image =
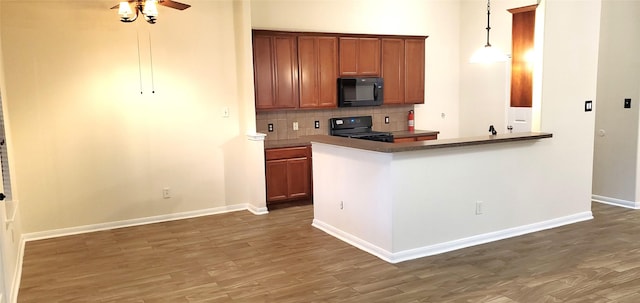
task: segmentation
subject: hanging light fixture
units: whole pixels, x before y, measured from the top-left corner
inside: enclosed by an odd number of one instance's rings
[[[486,45],[475,52],[472,56],[470,60],[471,63],[481,63],[502,62],[507,61],[508,57],[500,50],[496,48],[491,45],[489,40],[490,30],[490,0],[487,0],[487,28],[486,26],[487,33],[487,38]]]
[[[147,0],[145,1],[137,0],[134,5],[135,7],[135,14],[128,1],[123,1],[119,3],[119,9],[120,21],[127,23],[135,21],[138,17],[140,13],[142,13],[146,21],[151,24],[155,24],[158,14],[156,3],[156,0]]]
[[[130,1],[121,0],[118,5],[111,7],[111,9],[118,9],[118,13],[120,16],[120,21],[127,23],[134,22],[141,13],[149,24],[155,24],[157,19],[158,13],[157,5],[160,5],[174,9],[180,10],[184,10],[192,6],[191,5],[171,0],[128,0]]]

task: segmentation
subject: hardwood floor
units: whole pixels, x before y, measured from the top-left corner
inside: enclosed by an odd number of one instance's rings
[[[640,211],[593,203],[594,220],[589,221],[398,264],[389,264],[338,240],[310,226],[313,214],[312,206],[299,206],[271,211],[268,215],[256,216],[246,211],[30,242],[26,246],[18,302],[333,302],[586,302],[640,302]]]

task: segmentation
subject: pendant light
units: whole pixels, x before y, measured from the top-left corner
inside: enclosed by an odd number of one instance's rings
[[[486,26],[487,33],[487,38],[486,45],[475,52],[472,56],[470,60],[471,63],[482,63],[503,62],[508,60],[508,57],[500,50],[496,48],[491,45],[489,40],[490,30],[490,0],[487,0],[487,28]]]

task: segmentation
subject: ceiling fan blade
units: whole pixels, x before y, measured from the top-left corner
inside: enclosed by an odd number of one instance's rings
[[[118,2],[118,4],[110,8],[111,9],[118,9],[120,4]],[[136,1],[137,0],[130,0],[127,2],[132,3]]]
[[[191,7],[191,5],[178,2],[170,0],[158,0],[158,4],[161,5],[176,9],[180,10],[184,10],[190,7]]]

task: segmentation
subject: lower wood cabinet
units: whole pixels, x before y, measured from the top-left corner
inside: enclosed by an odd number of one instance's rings
[[[311,199],[312,195],[311,168],[311,146],[301,146],[299,147],[275,148],[265,150],[265,169],[267,204],[300,200]]]

